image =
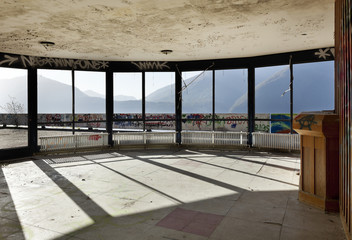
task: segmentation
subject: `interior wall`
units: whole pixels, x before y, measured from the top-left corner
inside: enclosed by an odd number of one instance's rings
[[[351,239],[351,183],[352,185],[351,176],[351,113],[351,84],[352,80],[351,76],[352,70],[351,66],[352,52],[351,44],[352,44],[351,36],[352,28],[351,16],[352,0],[336,0],[335,4],[335,47],[336,53],[335,64],[336,108],[340,117],[340,215],[348,238]]]

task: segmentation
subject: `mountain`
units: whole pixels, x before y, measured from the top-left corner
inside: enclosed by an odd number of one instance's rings
[[[136,98],[132,96],[120,95],[116,95],[115,97],[114,95],[114,100],[117,101],[126,101],[137,100]]]
[[[330,110],[334,109],[334,75],[333,66],[334,62],[322,62],[320,63],[298,64],[294,65],[293,103],[293,113],[299,113],[305,111],[311,111]],[[289,90],[290,78],[290,72],[288,67],[277,72],[265,80],[255,85],[255,109],[256,113],[290,113],[290,94]],[[238,98],[230,108],[230,112],[247,112],[247,93]]]
[[[136,98],[132,96],[122,95],[117,95],[113,97],[115,98],[114,99],[118,101],[122,101],[137,100]],[[91,90],[88,90],[84,91],[85,94],[91,97],[99,97],[105,99],[105,95],[103,94],[101,94]]]
[[[105,95],[101,94],[91,90],[87,90],[83,92],[85,93],[85,94],[91,97],[96,97],[105,98]]]

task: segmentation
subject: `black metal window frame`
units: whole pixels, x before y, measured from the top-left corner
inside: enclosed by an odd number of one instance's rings
[[[176,124],[177,142],[181,144],[182,118],[182,103],[181,99],[182,79],[180,73],[187,71],[201,71],[205,69],[212,70],[214,75],[214,70],[239,69],[248,69],[248,108],[248,125],[249,139],[254,129],[255,121],[262,121],[255,118],[255,68],[282,65],[290,65],[291,74],[291,82],[293,73],[292,68],[292,64],[328,61],[334,60],[333,47],[327,47],[325,48],[308,50],[276,54],[261,56],[243,58],[223,59],[192,61],[173,62],[147,61],[132,62],[128,61],[106,61],[84,60],[42,57],[38,57],[5,53],[0,53],[0,67],[28,69],[28,137],[29,151],[23,151],[33,153],[38,151],[38,123],[37,118],[38,110],[37,101],[38,91],[37,87],[38,83],[37,74],[37,69],[48,69],[71,70],[73,80],[74,78],[74,70],[97,71],[105,72],[106,76],[106,120],[101,122],[106,122],[106,130],[109,134],[109,144],[113,146],[112,135],[113,131],[112,127],[113,123],[113,73],[118,72],[142,72],[143,76],[142,99],[143,102],[142,119],[145,131],[145,72],[175,72],[175,118]],[[290,111],[291,119],[287,120],[292,122],[293,96],[292,81],[291,83],[291,90]],[[214,100],[212,118],[208,119],[204,119],[204,121],[212,121],[214,130]],[[274,121],[274,119],[265,119],[264,121]],[[332,54],[322,54],[330,51]],[[73,103],[73,113],[75,111]],[[166,122],[170,119],[164,119]],[[73,125],[77,122],[73,121]]]

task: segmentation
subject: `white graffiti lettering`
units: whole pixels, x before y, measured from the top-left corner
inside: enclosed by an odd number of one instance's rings
[[[22,55],[18,57],[13,57],[9,55],[4,55],[4,60],[0,61],[0,65],[6,65],[11,66],[14,62],[18,61],[25,67],[47,67],[47,66],[60,68],[83,69],[85,70],[88,69],[94,70],[105,69],[109,67],[109,62],[105,61],[85,60],[64,59],[56,58],[42,57],[26,56]]]
[[[327,49],[322,50],[324,49],[319,49],[319,51],[315,52],[315,55],[319,57],[317,58],[324,58],[322,59],[326,60],[326,58],[331,56],[332,54],[334,58],[335,53],[335,49],[333,48],[325,48]],[[331,54],[327,53],[330,51]]]
[[[130,62],[133,64],[138,67],[139,70],[157,70],[170,69],[170,68],[167,64],[169,63],[167,62]]]
[[[14,63],[16,61],[18,61],[18,57],[12,57],[8,55],[4,55],[5,60],[1,61],[0,64],[1,65],[6,64],[4,63],[8,63],[8,66],[11,66],[13,62]]]

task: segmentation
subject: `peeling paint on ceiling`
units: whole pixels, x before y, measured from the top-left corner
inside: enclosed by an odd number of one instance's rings
[[[39,0],[0,0],[0,52],[50,57],[59,57],[98,60],[132,61],[173,61],[230,58],[245,57],[334,46],[334,0],[187,0],[124,0],[120,1],[98,0],[57,0],[53,1]],[[38,42],[47,41],[55,42],[54,46],[45,47]],[[164,49],[174,50],[172,54],[164,55],[160,51]]]

